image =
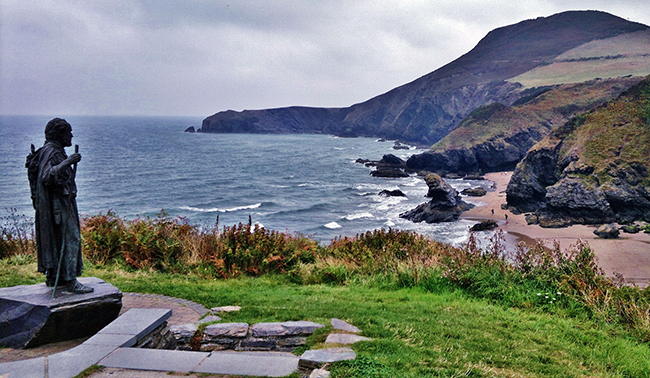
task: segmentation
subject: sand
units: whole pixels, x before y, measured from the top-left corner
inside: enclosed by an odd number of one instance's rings
[[[564,250],[579,240],[587,243],[593,250],[598,260],[598,264],[608,276],[613,276],[614,272],[622,273],[627,282],[643,287],[650,285],[650,235],[642,232],[635,234],[621,233],[619,239],[600,239],[593,232],[596,226],[576,225],[564,228],[543,228],[537,225],[528,225],[525,220],[524,215],[516,215],[509,211],[501,209],[501,205],[506,203],[505,190],[513,172],[486,173],[485,178],[495,183],[496,189],[481,197],[466,197],[465,201],[473,203],[478,206],[463,213],[460,218],[479,221],[489,219],[497,221],[501,229],[505,232],[506,242],[510,246],[522,241],[527,243],[531,243],[538,239],[550,244],[557,241]]]

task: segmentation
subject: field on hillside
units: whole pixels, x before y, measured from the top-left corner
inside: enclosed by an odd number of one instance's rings
[[[541,66],[508,80],[512,82],[518,82],[527,87],[535,87],[549,85],[581,82],[598,78],[622,77],[630,75],[635,76],[647,76],[650,72],[650,31],[641,31],[606,39],[593,41],[580,46],[558,56],[552,64]]]

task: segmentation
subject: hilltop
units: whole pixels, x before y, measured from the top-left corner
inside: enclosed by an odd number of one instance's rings
[[[579,82],[599,78],[650,74],[650,56],[642,51],[649,41],[648,26],[632,22],[600,11],[571,11],[526,21],[496,29],[487,34],[471,51],[439,69],[413,81],[362,103],[345,108],[324,108],[292,107],[273,109],[234,111],[223,111],[206,118],[202,126],[203,132],[288,133],[323,133],[347,136],[365,136],[380,137],[423,145],[433,145],[458,126],[465,117],[478,107],[493,103],[511,106],[521,98],[530,94],[533,87]],[[599,70],[584,69],[597,64]]]
[[[639,220],[650,221],[650,118],[650,76],[613,100],[589,112],[579,115],[553,131],[548,136],[532,147],[524,159],[518,164],[506,191],[508,207],[516,212],[531,212],[529,222],[549,227],[567,226],[574,223],[593,224],[614,222],[627,223]]]

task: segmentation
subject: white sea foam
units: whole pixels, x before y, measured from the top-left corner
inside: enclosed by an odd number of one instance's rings
[[[342,227],[342,226],[335,222],[331,222],[326,224],[323,226],[329,229],[337,229]]]
[[[364,213],[360,213],[350,214],[344,217],[347,220],[352,220],[368,218],[374,218],[374,217],[371,213],[365,212]]]
[[[259,208],[262,204],[260,203],[250,205],[231,208],[208,208],[208,209],[186,206],[179,207],[181,210],[185,210],[197,212],[222,212],[222,213],[253,209]]]

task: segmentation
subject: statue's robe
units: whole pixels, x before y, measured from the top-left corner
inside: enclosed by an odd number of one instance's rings
[[[42,147],[31,156],[30,172],[36,180],[32,183],[32,198],[35,211],[35,238],[37,246],[38,266],[38,271],[44,273],[50,269],[56,271],[61,252],[64,257],[62,261],[59,282],[73,281],[81,274],[83,266],[81,252],[80,225],[76,200],[77,191],[75,181],[75,172],[71,166],[61,168],[60,163],[67,158],[64,148],[58,142],[48,141]],[[37,167],[38,171],[32,173]]]

